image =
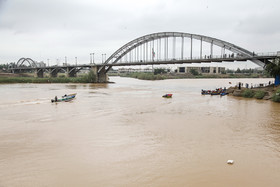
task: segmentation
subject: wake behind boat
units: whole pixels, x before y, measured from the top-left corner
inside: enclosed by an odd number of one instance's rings
[[[55,98],[50,101],[53,102],[67,102],[73,100],[76,96],[77,93],[72,93],[74,94],[67,94],[69,95],[66,94],[60,98],[56,98],[58,97],[56,95]]]

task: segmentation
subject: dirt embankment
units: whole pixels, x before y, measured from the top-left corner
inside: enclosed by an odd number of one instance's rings
[[[19,74],[8,73],[0,72],[0,77],[19,77]]]
[[[269,100],[271,99],[274,94],[275,94],[278,89],[280,89],[280,86],[268,85],[270,86],[260,87],[251,88],[247,88],[241,87],[239,90],[238,86],[228,88],[227,91],[229,94],[230,95],[236,96],[238,97],[242,97],[244,92],[249,89],[253,91],[254,92],[261,91],[265,92],[265,96],[261,99]]]

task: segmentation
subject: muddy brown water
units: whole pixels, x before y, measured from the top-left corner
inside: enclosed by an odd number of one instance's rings
[[[196,186],[200,187],[211,186],[215,187],[234,186],[252,186],[257,187],[280,186],[280,104],[268,101],[240,98],[229,96],[201,96],[200,89],[213,89],[217,87],[230,87],[229,82],[236,83],[240,81],[246,83],[266,83],[272,79],[194,79],[151,81],[145,81],[128,78],[110,77],[114,84],[0,84],[0,187],[34,186],[114,186],[118,187],[129,186]],[[70,102],[56,104],[49,101],[56,95],[61,96],[67,93],[77,93],[77,98]],[[160,97],[167,93],[172,93],[174,98],[168,99]],[[226,160],[234,160],[234,165],[228,165]]]

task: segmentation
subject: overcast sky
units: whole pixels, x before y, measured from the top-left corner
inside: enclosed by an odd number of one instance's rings
[[[280,0],[274,0],[162,0],[59,0],[49,0],[45,1],[35,0],[0,0],[0,63],[16,62],[20,57],[29,57],[37,61],[42,61],[47,62],[48,58],[50,63],[55,65],[58,58],[62,63],[66,55],[69,62],[75,62],[75,56],[80,64],[89,63],[90,59],[90,53],[95,53],[95,61],[101,61],[102,54],[106,53],[107,57],[123,45],[134,39],[147,34],[159,32],[181,32],[197,34],[213,37],[224,40],[249,50],[257,52],[273,52],[280,51]]]

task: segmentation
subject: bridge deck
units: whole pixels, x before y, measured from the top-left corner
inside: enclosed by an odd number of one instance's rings
[[[106,66],[123,66],[144,65],[156,65],[177,64],[182,64],[201,63],[222,62],[246,61],[249,60],[253,61],[254,60],[260,60],[262,61],[269,60],[277,58],[277,56],[276,55],[273,55],[269,56],[263,56],[245,57],[241,57],[221,58],[205,58],[199,59],[201,58],[185,59],[175,59],[163,60],[145,61],[141,60],[138,62],[121,62],[113,64],[89,64],[77,65],[57,66],[36,67],[19,67],[11,68],[11,70],[25,70],[46,69],[57,69],[78,68],[88,68]]]

